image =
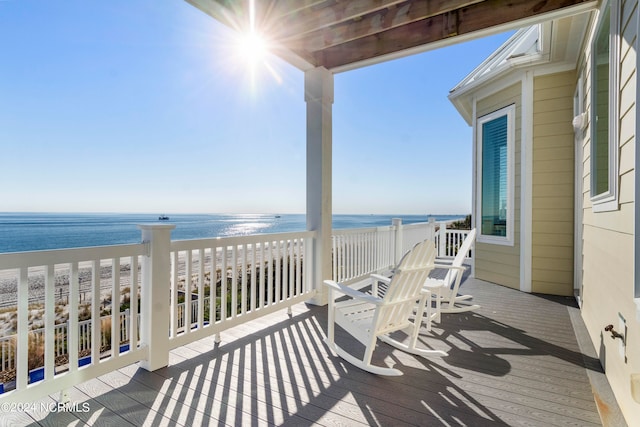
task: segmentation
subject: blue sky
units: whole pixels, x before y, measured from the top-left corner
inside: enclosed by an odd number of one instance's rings
[[[272,70],[258,66],[253,77],[232,46],[233,33],[183,0],[93,2],[84,0],[0,0],[0,211],[82,212],[305,213],[305,159],[306,133],[303,72],[274,57],[266,58]],[[336,75],[333,114],[333,208],[335,213],[467,214],[471,212],[471,131],[447,99],[448,91],[507,39],[507,33]]]

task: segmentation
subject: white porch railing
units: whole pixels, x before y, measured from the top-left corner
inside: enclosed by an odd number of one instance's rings
[[[353,283],[361,280],[375,273],[383,273],[393,268],[399,261],[405,253],[418,243],[426,239],[434,240],[438,251],[437,256],[443,258],[452,258],[456,256],[458,249],[468,234],[470,230],[461,230],[447,229],[447,222],[437,223],[433,222],[404,225],[398,220],[394,220],[393,225],[381,227],[339,230],[334,230],[332,238],[333,260],[333,280],[344,283]],[[470,252],[467,257],[471,256]]]
[[[163,225],[157,230],[150,227],[143,231],[143,244],[4,254],[0,254],[0,280],[5,286],[13,281],[17,291],[16,302],[4,310],[16,322],[4,321],[0,333],[0,402],[26,402],[68,388],[76,384],[137,362],[153,370],[167,358],[169,350],[271,312],[311,298],[315,293],[309,279],[310,268],[304,268],[303,259],[311,259],[314,233],[309,232],[170,242],[169,237],[170,227]],[[111,310],[119,312],[119,322],[112,322]]]
[[[438,257],[445,258],[453,258],[458,254],[458,250],[466,238],[470,231],[471,230],[446,229],[446,224],[441,224],[440,228],[435,235],[435,242],[438,249]],[[467,260],[472,259],[472,248],[466,255]]]
[[[384,227],[336,230],[332,234],[333,266],[333,280],[344,283],[353,282],[372,273],[380,273],[391,268],[395,265],[396,228],[391,226]]]
[[[308,232],[180,241],[169,241],[171,226],[165,225],[143,227],[143,244],[35,252],[0,254],[0,280],[5,285],[13,280],[17,290],[17,301],[3,310],[14,316],[0,324],[0,401],[25,403],[136,362],[151,370],[167,365],[169,350],[210,335],[217,335],[229,328],[313,297],[315,292],[311,279],[313,266],[304,266],[304,259],[313,259],[314,232]],[[362,229],[336,230],[333,237],[333,278],[343,282],[356,281],[373,273],[388,270],[416,243],[427,238],[435,240],[442,256],[453,256],[468,231],[447,230],[444,224],[427,223],[407,225],[395,220],[392,226]],[[112,310],[119,314],[119,321],[112,322]]]
[[[313,232],[262,235],[217,239],[175,241],[171,243],[171,293],[170,348],[175,348],[256,318],[265,314],[288,307],[311,298],[315,292],[310,279],[311,268],[305,268],[303,259],[311,259]]]
[[[140,284],[138,271],[139,259],[148,252],[146,244],[136,244],[63,250],[0,254],[0,272],[5,283],[14,279],[16,286],[15,329],[10,340],[4,340],[2,346],[4,375],[8,370],[15,369],[15,392],[2,394],[2,401],[26,402],[69,387],[81,381],[101,375],[146,358],[148,350],[137,341],[137,334],[131,334],[131,330],[137,330],[137,307],[132,305],[131,322],[111,322],[111,315],[106,323],[102,321],[89,323],[79,320],[83,315],[97,320],[113,310],[120,310],[124,289],[136,296]],[[120,352],[121,328],[131,342],[126,351]],[[55,325],[66,308],[68,320],[64,325]],[[80,363],[81,355],[88,352],[91,360]],[[63,294],[66,298],[63,305],[60,298]],[[89,300],[80,300],[89,293]],[[39,380],[38,385],[29,384]]]

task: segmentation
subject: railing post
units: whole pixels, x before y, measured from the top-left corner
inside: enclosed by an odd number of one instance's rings
[[[446,240],[447,240],[446,230],[447,226],[447,223],[443,221],[440,222],[439,235],[439,239],[438,256],[441,257],[447,256],[446,250],[447,244]]]
[[[148,348],[148,358],[140,362],[141,367],[149,371],[153,371],[168,365],[169,358],[170,280],[170,239],[171,231],[176,226],[169,224],[147,224],[138,226],[142,231],[142,241],[148,245],[148,253],[143,258],[141,265],[141,291],[142,295],[141,308],[141,345]]]
[[[397,265],[402,258],[403,254],[403,240],[402,219],[400,218],[392,218],[392,225],[395,229],[395,233],[394,264]]]
[[[435,243],[436,238],[435,229],[435,218],[430,216],[428,219],[427,232],[427,239],[430,240]]]

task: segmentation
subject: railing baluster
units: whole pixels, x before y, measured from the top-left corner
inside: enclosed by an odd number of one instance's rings
[[[303,243],[302,239],[296,239],[296,279],[295,281],[296,285],[296,289],[295,293],[297,297],[297,295],[301,294],[302,290],[301,283],[302,279],[301,274],[302,276],[302,255],[303,249],[302,245]]]
[[[241,314],[244,315],[247,310],[246,302],[247,298],[247,255],[248,257],[247,249],[247,245],[243,243],[241,257],[242,257],[241,286]]]
[[[256,262],[256,245],[254,242],[251,246],[251,267],[250,286],[251,290],[250,303],[250,311],[252,312],[256,310],[256,271],[257,267]]]
[[[45,338],[44,342],[45,346],[45,380],[49,380],[53,378],[54,373],[55,357],[54,348],[55,342],[55,266],[50,264],[45,267]]]
[[[232,280],[231,283],[231,318],[235,318],[237,315],[237,305],[238,281],[237,250],[238,246],[233,244],[231,251],[231,258],[232,256],[231,267]]]
[[[289,266],[289,276],[288,285],[289,289],[288,294],[288,299],[290,299],[294,296],[295,278],[295,261],[296,263],[294,249],[295,241],[292,239],[288,240],[289,254],[289,258],[288,262]]]
[[[192,249],[186,251],[185,262],[185,271],[184,294],[184,333],[190,333],[192,328],[192,294],[191,292],[192,288],[191,284],[192,272]]]
[[[139,278],[138,271],[138,256],[131,256],[130,289],[130,311],[129,334],[130,350],[134,350],[137,349],[138,339],[138,279]],[[174,313],[172,309],[170,313]]]
[[[78,262],[74,262],[70,264],[69,287],[69,306],[67,338],[67,351],[69,363],[69,371],[72,372],[78,369],[79,339],[78,319],[79,297],[79,283]]]
[[[101,332],[102,327],[100,319],[100,272],[101,264],[99,259],[93,260],[92,271],[92,307],[91,342],[91,346],[92,364],[98,364],[100,355],[102,331]]]
[[[200,248],[198,253],[199,258],[198,267],[198,291],[197,310],[198,316],[197,320],[198,324],[198,328],[202,328],[204,325],[204,308],[205,288],[204,283],[205,257],[205,253],[204,248]]]
[[[227,247],[226,245],[222,247],[222,251],[221,282],[221,320],[223,321],[227,319],[227,288],[228,284],[227,273]]]
[[[260,264],[261,268],[260,269],[259,286],[258,303],[260,308],[263,308],[265,305],[265,299],[264,301],[265,293],[265,282],[267,270],[267,265],[265,261],[266,253],[265,254],[266,247],[266,243],[260,243]]]
[[[280,302],[281,286],[281,274],[280,261],[281,257],[280,250],[280,240],[275,240],[274,243],[274,262],[273,260],[274,268],[274,293],[275,291],[274,299],[274,303]]]
[[[120,285],[120,262],[119,258],[114,258],[112,261],[112,275],[111,273],[112,283],[111,310],[111,357],[119,356],[120,338],[120,295],[119,291]]]
[[[273,261],[274,263],[273,256],[274,258],[273,251],[273,242],[267,242],[267,275],[266,279],[267,293],[267,306],[273,305],[274,285],[274,277]]]
[[[214,324],[218,321],[217,314],[217,249],[219,249],[215,246],[211,248],[211,277],[210,300],[210,323]]]

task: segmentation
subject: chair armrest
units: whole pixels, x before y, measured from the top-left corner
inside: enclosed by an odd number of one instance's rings
[[[388,286],[391,282],[391,278],[378,274],[370,274],[372,294],[375,296],[379,295],[378,294],[378,283],[380,282],[384,283]]]
[[[370,274],[370,278],[383,282],[387,284],[391,282],[391,278],[378,274]]]
[[[371,303],[377,305],[381,304],[382,300],[376,297],[369,294],[364,293],[332,280],[325,280],[324,284],[330,288],[350,297]]]
[[[451,269],[453,269],[461,271],[465,271],[467,267],[460,266],[456,266],[444,264],[434,264],[434,268]]]

